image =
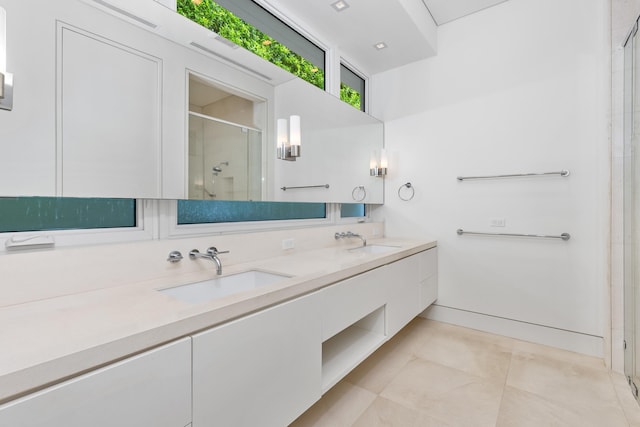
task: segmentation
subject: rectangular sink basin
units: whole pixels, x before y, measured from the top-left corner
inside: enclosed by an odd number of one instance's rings
[[[376,254],[390,252],[400,248],[397,246],[377,245],[373,244],[375,245],[370,245],[349,249],[349,252],[360,253],[372,253]]]
[[[185,302],[196,304],[248,290],[257,288],[290,278],[290,276],[256,270],[251,270],[244,272],[215,278],[193,283],[157,290],[160,292]]]

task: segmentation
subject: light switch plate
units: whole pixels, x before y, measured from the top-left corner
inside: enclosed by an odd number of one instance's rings
[[[505,227],[506,223],[506,219],[504,218],[491,218],[490,221],[490,226],[493,227]]]
[[[287,239],[283,239],[282,242],[282,248],[283,250],[292,249],[295,247],[294,239],[293,238],[289,238]]]

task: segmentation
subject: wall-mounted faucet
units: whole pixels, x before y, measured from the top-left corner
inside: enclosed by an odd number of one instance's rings
[[[196,249],[190,250],[189,255],[190,259],[195,260],[193,259],[199,258],[208,259],[216,263],[216,271],[218,275],[222,275],[222,264],[220,260],[217,255],[220,254],[229,253],[229,251],[218,251],[216,247],[209,247],[206,252],[206,254],[202,254]]]
[[[367,245],[366,239],[361,235],[357,233],[354,233],[350,231],[346,231],[348,232],[336,232],[334,236],[336,240],[344,238],[358,238],[362,240],[363,246]]]

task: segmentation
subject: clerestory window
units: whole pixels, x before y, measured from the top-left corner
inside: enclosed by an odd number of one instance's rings
[[[325,90],[325,51],[257,4],[250,0],[219,0],[215,2],[211,0],[177,0],[177,11],[184,16],[223,37],[320,88]]]
[[[362,111],[365,111],[365,80],[343,64],[340,64],[340,77],[341,81],[340,86],[340,99],[345,102]]]

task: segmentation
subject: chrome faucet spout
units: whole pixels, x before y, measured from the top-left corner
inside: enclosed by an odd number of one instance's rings
[[[357,233],[347,232],[347,237],[360,238],[363,244],[363,247],[367,245],[366,239],[362,235]]]
[[[217,255],[223,253],[227,253],[230,251],[225,251],[219,252],[216,247],[211,247],[207,249],[207,253],[205,254],[200,253],[197,249],[194,249],[189,252],[189,256],[191,260],[198,258],[207,259],[213,261],[216,265],[216,271],[217,275],[222,275],[222,264],[220,260]]]
[[[367,245],[367,243],[365,237],[360,234],[351,232],[352,231],[349,231],[345,232],[336,232],[334,236],[336,240],[344,238],[360,238],[363,244],[363,247]]]

